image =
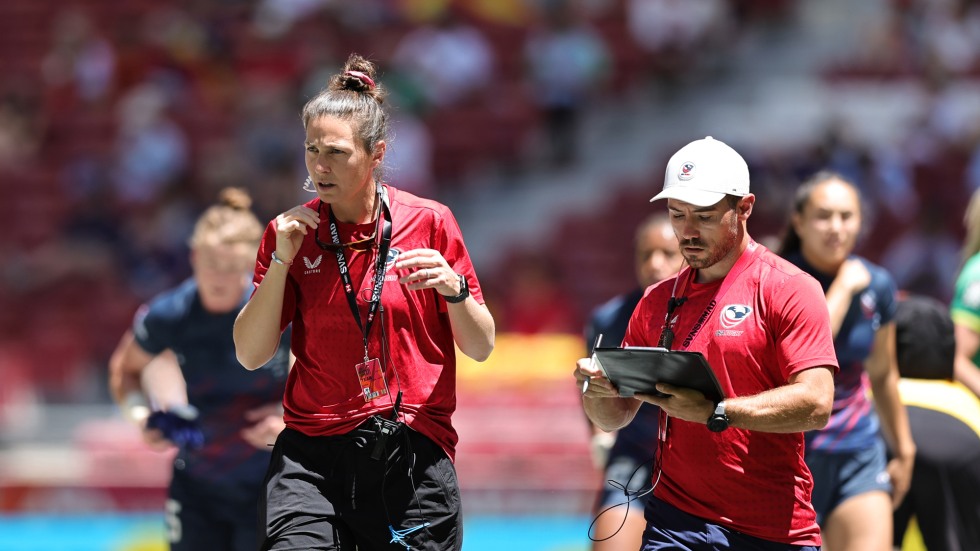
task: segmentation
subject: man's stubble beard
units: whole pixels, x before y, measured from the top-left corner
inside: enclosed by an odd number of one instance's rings
[[[721,242],[712,250],[706,248],[709,252],[708,257],[695,258],[691,258],[685,255],[685,260],[690,267],[694,269],[703,269],[711,267],[726,258],[737,246],[740,241],[738,216],[733,214],[731,226]],[[706,244],[698,238],[694,240],[687,240],[681,243],[682,251],[685,245],[692,245],[703,246]]]

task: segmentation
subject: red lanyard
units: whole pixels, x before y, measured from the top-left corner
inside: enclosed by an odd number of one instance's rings
[[[717,304],[738,279],[742,272],[758,257],[762,250],[755,241],[750,239],[746,249],[726,275],[718,291],[705,308],[695,325],[685,338],[680,349],[685,351],[690,346],[705,324]],[[695,277],[694,270],[688,266],[682,273],[678,274],[674,290],[668,303],[667,314],[665,318],[664,332],[671,337],[666,340],[672,340],[674,334],[669,330],[670,322],[670,317],[675,309],[684,303],[688,298],[683,294]],[[683,276],[684,282],[680,298],[676,297],[676,286]],[[664,344],[664,337],[662,333],[661,344]]]

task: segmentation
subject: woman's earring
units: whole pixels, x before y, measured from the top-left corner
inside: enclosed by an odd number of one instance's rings
[[[309,192],[316,192],[316,188],[315,188],[312,180],[308,175],[306,179],[304,182],[303,186],[303,190]]]

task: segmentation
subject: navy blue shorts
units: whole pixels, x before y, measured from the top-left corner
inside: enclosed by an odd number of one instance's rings
[[[258,542],[258,506],[262,488],[258,481],[253,484],[216,484],[190,476],[175,468],[165,508],[166,531],[171,551],[254,551]]]
[[[358,549],[404,549],[405,544],[414,550],[460,550],[462,543],[462,520],[459,489],[454,466],[444,451],[430,439],[404,425],[390,436],[379,459],[371,458],[378,437],[371,418],[347,435],[314,438],[288,428],[281,433],[274,448],[266,481],[262,525],[264,540],[261,550],[324,549],[351,551]]]
[[[822,523],[835,508],[850,497],[873,491],[882,491],[890,494],[892,488],[886,468],[886,454],[883,442],[878,440],[875,446],[857,451],[828,453],[820,450],[806,450],[805,461],[813,476],[814,484],[811,500],[817,515],[817,522]]]
[[[641,551],[659,551],[663,550],[700,551],[742,550],[755,551],[819,551],[817,546],[799,546],[765,540],[744,534],[718,524],[712,523],[678,509],[655,497],[650,496],[645,512],[647,527],[644,532]]]
[[[617,505],[623,504],[629,499],[623,489],[607,482],[611,480],[626,487],[631,494],[635,495],[650,488],[652,481],[652,473],[657,443],[657,431],[660,408],[644,402],[631,422],[617,432],[615,441],[610,451],[603,478],[603,487],[599,498],[598,511]],[[641,513],[645,502],[645,497],[640,501],[630,504],[631,509],[638,506]]]

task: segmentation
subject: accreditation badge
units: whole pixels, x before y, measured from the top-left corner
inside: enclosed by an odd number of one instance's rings
[[[369,402],[377,398],[388,394],[387,386],[384,373],[377,358],[373,358],[366,361],[355,366],[362,389],[362,392],[365,402]]]

